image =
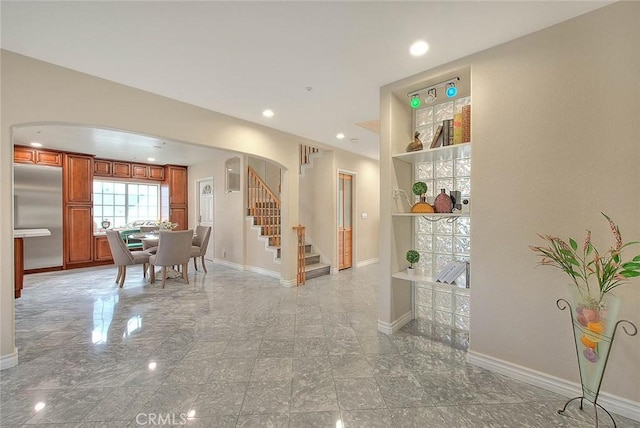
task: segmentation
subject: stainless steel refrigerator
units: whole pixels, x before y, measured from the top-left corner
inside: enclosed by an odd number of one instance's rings
[[[62,197],[62,168],[58,167],[19,164],[14,164],[14,229],[36,229],[43,228],[51,230],[51,236],[24,239],[24,269],[30,269],[57,267],[63,265],[63,235],[62,226],[63,222]]]

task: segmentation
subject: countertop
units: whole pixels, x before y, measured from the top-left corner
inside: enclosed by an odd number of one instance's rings
[[[44,229],[14,229],[13,234],[14,232],[14,238],[25,238],[36,237],[51,236],[51,231],[43,228]]]

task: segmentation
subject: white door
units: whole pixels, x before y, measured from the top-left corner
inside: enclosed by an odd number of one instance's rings
[[[208,260],[213,260],[214,254],[214,235],[213,231],[214,215],[213,205],[214,201],[213,196],[213,178],[208,178],[197,181],[198,196],[197,200],[198,204],[196,224],[202,226],[208,226],[212,227],[212,232],[210,235],[210,239],[205,257]]]

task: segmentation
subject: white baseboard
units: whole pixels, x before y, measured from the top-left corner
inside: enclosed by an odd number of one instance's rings
[[[11,354],[5,355],[0,356],[0,370],[2,370],[10,368],[16,366],[18,363],[18,348],[14,348],[14,350]]]
[[[388,323],[378,320],[378,331],[379,331],[385,334],[393,334],[413,319],[412,313],[413,312],[409,311],[392,323]]]
[[[576,383],[541,372],[521,366],[496,358],[483,354],[468,350],[467,361],[471,364],[544,389],[571,398],[576,397],[581,395],[581,386]],[[601,392],[598,398],[598,403],[611,412],[636,421],[640,421],[640,403],[617,396],[605,392]]]
[[[297,285],[297,279],[288,280],[282,279],[280,279],[280,285],[284,286],[285,287],[296,287]]]
[[[361,261],[356,264],[356,267],[359,268],[370,265],[374,264],[379,263],[379,258],[374,258],[370,259]]]
[[[281,276],[280,272],[277,272],[262,268],[253,266],[244,266],[244,270],[252,272],[279,279]]]
[[[221,259],[214,259],[214,263],[226,266],[227,267],[238,270],[244,270],[244,266],[236,263]]]
[[[331,267],[330,270],[330,275],[334,275],[339,273],[339,268],[337,267]]]

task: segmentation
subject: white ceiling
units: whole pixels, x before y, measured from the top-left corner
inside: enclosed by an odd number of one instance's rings
[[[1,40],[2,48],[154,93],[376,158],[379,152],[378,134],[356,124],[378,120],[379,114],[379,87],[389,83],[541,29],[605,5],[611,1],[415,1],[365,2],[231,1],[115,2],[1,1]],[[430,44],[430,51],[419,59],[408,54],[410,44],[420,38]],[[111,157],[108,151],[118,147],[97,138],[84,144],[102,151],[100,156]],[[134,144],[137,137],[107,136],[102,140]],[[175,151],[179,153],[200,155],[194,145]],[[260,114],[266,107],[273,109],[276,115],[268,120]],[[78,142],[57,139],[57,147]],[[340,142],[335,136],[341,131],[347,137]],[[82,137],[101,134],[85,131]]]

